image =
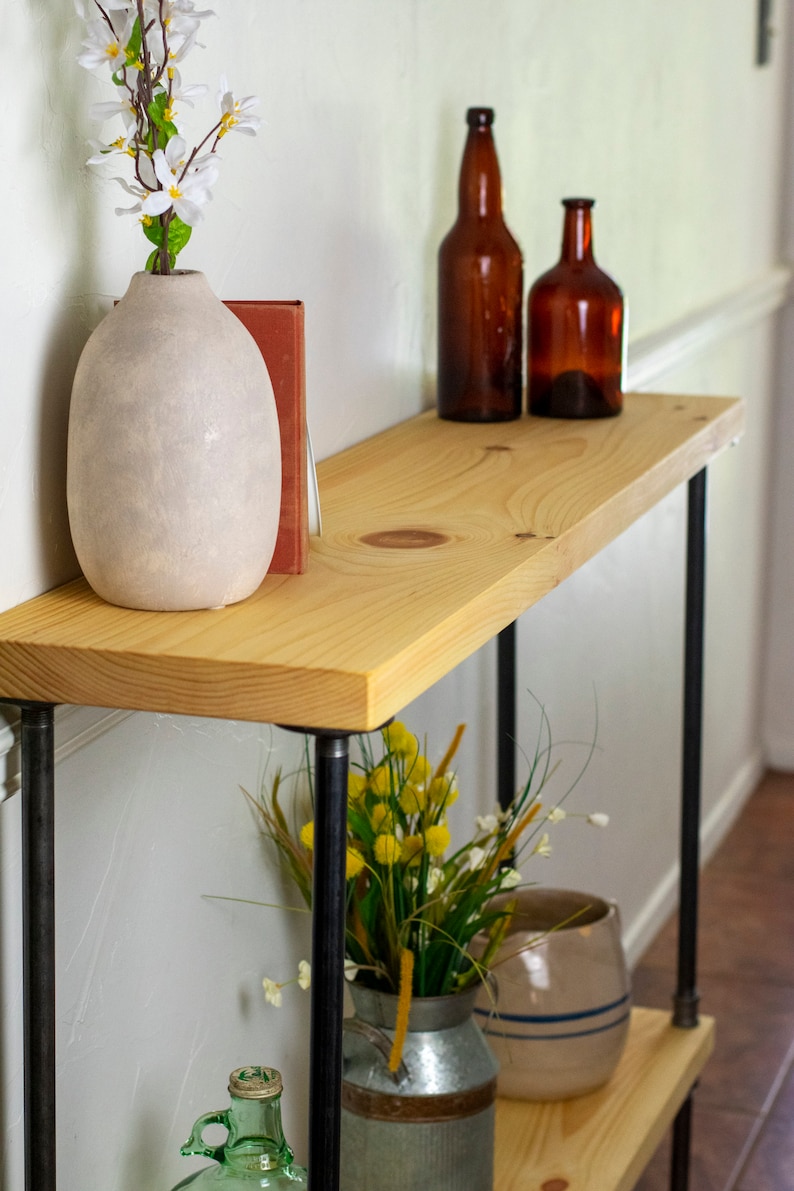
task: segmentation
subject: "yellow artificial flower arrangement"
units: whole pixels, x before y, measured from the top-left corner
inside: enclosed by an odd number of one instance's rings
[[[543,742],[538,742],[527,782],[506,810],[477,818],[475,835],[463,846],[452,851],[448,816],[459,795],[456,777],[450,767],[465,729],[460,725],[442,760],[434,767],[420,750],[418,739],[400,721],[359,739],[361,762],[350,769],[348,787],[346,965],[363,982],[385,991],[418,996],[443,996],[463,989],[485,976],[508,927],[515,903],[493,907],[493,897],[518,886],[522,878],[515,865],[526,850],[548,855],[548,835],[541,830],[546,822],[555,823],[565,816],[558,804],[543,815],[539,795],[552,773],[547,721],[541,708]],[[262,831],[277,847],[307,906],[311,908],[314,838],[312,769],[309,760],[299,774],[305,781],[302,816],[300,798],[294,802],[291,827],[281,803],[283,782],[280,771],[258,799],[251,799],[261,818]],[[477,960],[468,949],[475,935],[484,933],[490,942]],[[569,790],[579,781],[590,756]]]

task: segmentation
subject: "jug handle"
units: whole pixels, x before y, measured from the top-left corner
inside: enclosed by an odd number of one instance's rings
[[[185,1156],[194,1156],[207,1157],[222,1164],[225,1155],[226,1145],[225,1140],[220,1146],[207,1146],[203,1141],[202,1134],[209,1125],[216,1124],[221,1125],[229,1131],[228,1110],[221,1110],[205,1114],[198,1118],[194,1124],[190,1136],[180,1149],[180,1155]]]
[[[361,1036],[380,1052],[388,1064],[392,1047],[392,1041],[386,1034],[369,1023],[355,1017],[344,1018],[343,1025],[344,1030]],[[398,1087],[409,1079],[409,1072],[402,1059],[395,1072],[388,1071],[390,1077]]]

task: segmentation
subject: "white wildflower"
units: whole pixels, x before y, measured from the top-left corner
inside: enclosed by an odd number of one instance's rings
[[[566,812],[562,807],[558,806],[552,809],[546,817],[546,821],[553,824],[560,822],[566,818]]]
[[[427,878],[427,890],[428,894],[432,894],[436,892],[439,887],[443,882],[443,869],[434,867],[429,870]]]
[[[609,815],[601,812],[597,812],[588,815],[587,818],[588,823],[596,827],[601,828],[608,826],[609,822]]]
[[[533,853],[543,857],[550,857],[552,850],[549,840],[549,835],[545,832],[533,849]]]
[[[278,1008],[282,1006],[282,985],[266,977],[262,981],[266,1002]]]
[[[473,872],[481,867],[486,857],[486,851],[482,848],[478,846],[474,846],[469,850],[467,858],[470,870]]]
[[[517,869],[503,869],[500,875],[500,883],[499,887],[500,891],[510,890],[516,887],[522,879],[521,874]]]
[[[492,814],[482,816],[477,816],[475,821],[478,831],[489,834],[493,834],[498,829],[499,821],[496,814]]]
[[[357,964],[352,960],[348,958],[345,958],[344,963],[344,978],[349,982],[353,982],[356,978],[359,968]]]
[[[310,988],[311,982],[311,966],[309,962],[305,960],[300,960],[299,965],[298,984],[301,989],[306,990]]]

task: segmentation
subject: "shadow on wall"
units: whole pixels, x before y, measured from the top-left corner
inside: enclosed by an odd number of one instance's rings
[[[42,87],[40,108],[28,113],[32,134],[42,138],[46,176],[42,182],[50,189],[57,188],[51,199],[59,214],[64,258],[58,303],[48,332],[46,353],[42,361],[34,428],[37,444],[37,462],[35,475],[39,565],[48,587],[56,585],[80,574],[71,542],[66,505],[66,449],[71,385],[79,357],[88,335],[107,310],[97,294],[96,192],[84,163],[89,153],[85,138],[89,102],[83,80],[85,73],[76,61],[83,25],[70,5],[61,19],[53,19],[47,0],[30,0],[44,79],[64,81],[64,85],[49,92]]]

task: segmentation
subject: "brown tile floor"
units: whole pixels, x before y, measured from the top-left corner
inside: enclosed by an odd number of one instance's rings
[[[794,1191],[794,774],[767,773],[723,844],[703,872],[700,886],[701,914],[698,979],[702,1011],[717,1018],[716,1050],[703,1074],[694,1098],[690,1191]],[[676,934],[673,920],[665,926],[644,955],[634,974],[635,1003],[668,1008],[674,981]],[[669,1184],[669,1140],[661,1146],[634,1191],[667,1191]]]

